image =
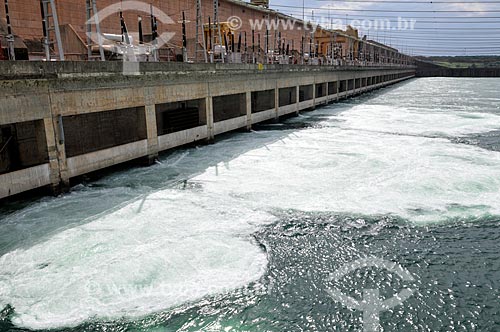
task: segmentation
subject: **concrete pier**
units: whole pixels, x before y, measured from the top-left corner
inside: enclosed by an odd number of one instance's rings
[[[159,63],[137,63],[126,67],[120,62],[0,62],[0,177],[0,199],[39,187],[49,186],[55,192],[68,187],[71,178],[131,160],[142,158],[151,163],[159,152],[197,141],[210,140],[223,133],[242,128],[250,129],[253,124],[281,117],[398,82],[415,76],[415,67],[361,67],[337,68],[325,66],[268,65],[261,69],[256,65]]]

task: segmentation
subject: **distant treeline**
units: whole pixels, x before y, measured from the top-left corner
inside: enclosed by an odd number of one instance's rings
[[[495,67],[483,66],[455,67],[442,65],[434,62],[430,62],[418,60],[416,62],[417,67],[416,74],[419,77],[500,77],[500,66]]]
[[[500,67],[500,56],[488,55],[490,56],[438,56],[418,57],[416,58],[424,62],[431,62],[441,66],[453,68],[473,68],[482,67],[493,68]]]

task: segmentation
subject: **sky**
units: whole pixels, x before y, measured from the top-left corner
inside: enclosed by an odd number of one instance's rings
[[[327,27],[332,24],[336,28],[345,28],[346,21],[355,27],[359,27],[360,36],[367,35],[368,39],[376,40],[399,49],[406,54],[415,55],[500,55],[500,0],[438,0],[434,1],[416,0],[354,0],[346,1],[324,0],[280,0],[270,0],[270,8],[302,19],[304,5],[305,18]]]

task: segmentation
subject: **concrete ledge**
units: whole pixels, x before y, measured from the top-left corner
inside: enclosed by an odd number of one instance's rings
[[[326,104],[327,102],[328,96],[325,96],[317,98],[315,100],[316,105],[321,104]]]
[[[208,132],[207,125],[197,127],[177,132],[160,136],[158,136],[159,151],[162,151],[193,142],[204,139],[208,137]]]
[[[57,61],[53,62],[41,61],[1,61],[0,66],[0,79],[80,77],[101,77],[118,75],[122,76],[130,73],[144,75],[203,72],[207,73],[232,72],[236,73],[241,72],[296,72],[300,73],[307,72],[321,72],[348,71],[360,73],[376,70],[415,70],[416,66],[390,65],[356,66],[335,66],[289,65],[265,64],[262,71],[257,64],[190,63],[174,62],[148,62],[126,63],[130,68],[124,67],[124,63],[119,61]]]
[[[147,147],[147,139],[106,149],[73,157],[67,159],[68,175],[70,178],[97,170],[142,157],[147,156],[148,152]]]
[[[337,94],[331,94],[333,95],[328,95],[327,97],[327,101],[330,102],[336,101],[338,97],[337,98]]]
[[[246,127],[247,125],[247,117],[248,116],[245,115],[238,117],[218,122],[214,123],[214,135],[218,135],[227,132],[237,129]]]
[[[299,110],[307,109],[308,108],[314,107],[314,101],[312,98],[311,100],[303,101],[304,102],[299,102]]]
[[[251,123],[253,124],[265,121],[276,118],[276,112],[275,108],[264,111],[255,113],[252,113],[251,118]]]
[[[294,104],[287,105],[285,106],[279,107],[278,112],[278,116],[282,116],[288,114],[297,112],[298,108],[296,103]]]
[[[48,83],[42,80],[37,81],[23,80],[12,80],[8,81],[1,81],[0,98],[0,124],[6,124],[20,122],[43,119],[51,116]]]
[[[0,198],[2,198],[29,190],[45,186],[50,184],[50,176],[49,163],[40,165],[0,175]]]

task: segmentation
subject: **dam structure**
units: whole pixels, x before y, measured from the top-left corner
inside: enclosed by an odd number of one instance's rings
[[[194,142],[212,141],[218,135],[239,129],[250,130],[254,124],[294,114],[411,78],[416,74],[413,66],[349,67],[285,65],[160,63],[150,62],[129,64],[121,62],[14,62],[2,61],[0,65],[2,89],[0,93],[0,125],[2,136],[0,171],[0,199],[37,188],[48,187],[55,193],[68,188],[72,178],[132,160],[140,159],[149,163],[153,162],[160,152]]]
[[[362,35],[355,26],[328,27],[273,10],[267,1],[209,0],[146,1],[86,0],[44,0],[39,3],[29,0],[5,1],[0,13],[6,23],[0,22],[0,36],[4,42],[0,49],[0,199],[38,188],[49,188],[54,194],[69,189],[71,179],[135,159],[151,165],[160,152],[195,142],[212,142],[217,135],[240,129],[250,130],[255,123],[271,121],[401,81],[415,76],[414,58],[394,48]]]

